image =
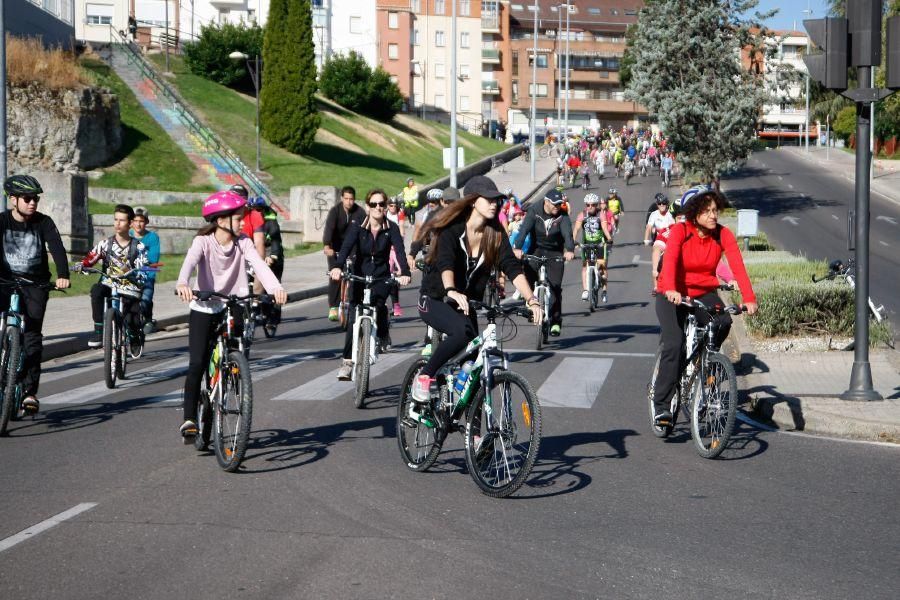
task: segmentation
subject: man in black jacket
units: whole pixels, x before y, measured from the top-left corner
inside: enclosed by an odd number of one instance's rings
[[[543,201],[534,203],[529,209],[520,227],[514,248],[515,255],[520,258],[523,254],[521,248],[527,236],[532,233],[534,255],[543,257],[562,258],[566,261],[574,259],[574,240],[572,234],[573,228],[569,216],[561,211],[561,207],[564,202],[564,197],[557,189],[549,190]],[[564,264],[560,261],[547,262],[547,275],[553,298],[550,310],[550,335],[559,336],[561,331],[561,289],[564,272]],[[530,262],[526,262],[525,272],[532,289],[537,279],[537,271]]]
[[[4,191],[12,203],[12,208],[0,214],[0,243],[2,247],[0,254],[0,276],[7,281],[17,275],[38,284],[49,285],[51,278],[47,249],[52,254],[57,274],[55,284],[58,289],[67,289],[70,284],[67,257],[60,235],[52,219],[36,210],[43,190],[35,178],[27,175],[13,175],[4,181]],[[22,408],[28,413],[33,414],[40,410],[37,396],[41,369],[42,347],[42,326],[49,295],[49,289],[23,285],[20,308],[25,317],[24,348],[25,357],[22,372],[23,398]],[[0,288],[0,310],[6,311],[9,306],[12,288],[5,285]]]
[[[341,202],[330,209],[328,214],[323,232],[324,254],[326,255],[329,271],[335,267],[337,254],[341,249],[346,232],[351,222],[361,223],[365,218],[366,214],[364,209],[355,202],[355,188],[346,185],[341,191]],[[329,287],[328,294],[329,310],[328,317],[330,321],[337,321],[341,282],[329,279]]]

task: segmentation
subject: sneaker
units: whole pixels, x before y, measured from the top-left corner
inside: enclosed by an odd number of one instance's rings
[[[559,324],[555,324],[551,326],[550,331],[550,335],[556,337],[560,335],[561,331],[561,327]]]
[[[181,436],[184,444],[188,445],[194,443],[194,440],[198,433],[198,428],[196,423],[192,420],[185,420],[180,429]]]
[[[391,337],[388,335],[378,339],[379,351],[383,353],[390,351],[392,344]]]
[[[101,348],[103,345],[102,332],[96,331],[93,335],[89,340],[87,344],[89,348]]]
[[[588,290],[584,290],[582,293],[581,297],[582,301],[587,301],[589,297],[589,293]]]
[[[156,323],[155,319],[146,323],[143,328],[143,332],[145,335],[149,335],[157,331]]]
[[[339,317],[338,312],[338,307],[332,307],[329,309],[328,316],[328,320],[333,322],[337,322]]]
[[[40,403],[34,395],[27,395],[22,402],[22,409],[25,415],[33,415],[38,413],[40,408]]]
[[[403,311],[399,303],[394,303],[393,306],[393,316],[396,317],[402,317],[403,315]]]
[[[603,290],[605,291],[602,291],[601,298],[602,303],[607,303],[608,300],[607,291]]]
[[[431,356],[432,352],[432,345],[431,343],[427,343],[423,348],[421,352],[421,356],[426,358]]]
[[[669,427],[673,425],[673,417],[672,413],[668,410],[662,410],[657,413],[654,418],[654,422],[657,427]]]
[[[415,380],[412,386],[412,397],[413,401],[422,404],[426,404],[430,401],[431,395],[431,386],[436,380],[426,375],[419,375]]]
[[[351,377],[353,365],[353,361],[349,359],[344,359],[340,368],[337,374],[337,378],[342,381],[347,381],[351,380]]]

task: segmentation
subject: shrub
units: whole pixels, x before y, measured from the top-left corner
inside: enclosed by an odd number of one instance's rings
[[[856,110],[854,106],[849,106],[842,109],[838,114],[833,124],[832,128],[835,134],[847,144],[851,137],[856,131]]]
[[[325,96],[347,109],[384,121],[389,121],[402,108],[403,98],[398,86],[390,80],[390,75],[380,66],[373,71],[359,53],[352,51],[348,54],[336,56],[328,60],[323,67],[319,80],[320,89]]]
[[[229,54],[235,51],[242,52],[252,58],[261,55],[264,30],[255,23],[248,25],[242,22],[238,24],[225,22],[221,24],[202,25],[199,38],[194,42],[186,45],[184,49],[185,61],[191,72],[226,86],[232,86],[244,89],[253,89],[252,80],[245,61],[235,61],[229,58]]]
[[[389,121],[401,110],[403,103],[403,97],[396,83],[392,82],[388,73],[379,66],[373,73],[369,83],[369,102],[365,114],[380,120]]]
[[[79,67],[72,53],[58,48],[47,51],[37,37],[21,38],[7,35],[7,73],[9,85],[19,87],[37,83],[48,89],[56,90],[75,89],[90,84],[90,80]]]

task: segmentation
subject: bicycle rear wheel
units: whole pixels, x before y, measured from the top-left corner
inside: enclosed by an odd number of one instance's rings
[[[360,323],[357,355],[354,358],[356,362],[354,366],[355,372],[355,404],[356,408],[362,408],[369,389],[369,383],[371,330],[372,324],[370,320],[366,319]]]
[[[671,425],[660,427],[656,425],[656,409],[654,401],[656,382],[660,365],[661,357],[660,351],[658,349],[656,356],[653,369],[651,373],[651,378],[647,386],[647,394],[649,409],[650,429],[657,438],[666,438],[672,433],[677,415],[675,410],[673,410],[673,421]],[[673,401],[673,408],[677,409],[679,395],[680,393],[679,388],[676,384]]]
[[[409,469],[418,472],[427,470],[435,461],[440,452],[446,433],[443,422],[438,420],[432,414],[433,428],[409,415],[412,399],[412,385],[426,363],[426,359],[420,358],[409,367],[401,383],[397,419],[397,440],[401,456]]]
[[[221,468],[229,472],[237,471],[244,457],[249,437],[252,419],[253,392],[249,364],[243,354],[238,351],[231,351],[222,365],[221,398],[213,398],[214,443],[217,460]]]
[[[103,338],[104,360],[104,376],[107,389],[114,389],[119,371],[118,365],[119,357],[119,352],[115,345],[119,342],[118,328],[115,316],[115,312],[112,308],[108,308],[104,316]]]
[[[541,411],[536,392],[527,380],[516,373],[508,371],[498,371],[494,377],[494,386],[490,391],[481,386],[466,415],[465,438],[466,462],[470,475],[483,493],[492,497],[506,497],[520,488],[532,470],[539,449],[541,436]]]
[[[706,358],[705,365],[694,381],[691,392],[691,434],[698,452],[702,457],[711,459],[719,456],[726,447],[734,429],[737,403],[737,384],[735,371],[730,361],[723,354],[710,352]]]
[[[0,352],[0,377],[2,377],[2,386],[0,390],[3,394],[0,406],[0,435],[6,435],[9,420],[15,420],[17,409],[17,400],[18,392],[17,375],[21,353],[21,341],[18,328],[10,325],[6,328],[2,342],[2,352]]]
[[[201,391],[198,409],[198,433],[194,440],[194,446],[199,451],[203,451],[207,450],[210,442],[213,424],[213,415],[207,388]]]

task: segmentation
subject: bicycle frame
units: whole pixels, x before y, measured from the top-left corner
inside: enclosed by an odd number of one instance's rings
[[[371,287],[365,286],[363,293],[363,300],[361,304],[357,304],[355,311],[355,317],[353,326],[352,343],[352,354],[355,363],[362,358],[358,356],[359,350],[359,334],[363,321],[367,321],[371,324],[370,329],[369,360],[370,364],[374,364],[377,360],[377,350],[376,329],[375,308],[371,304]],[[352,373],[355,379],[355,368]]]

